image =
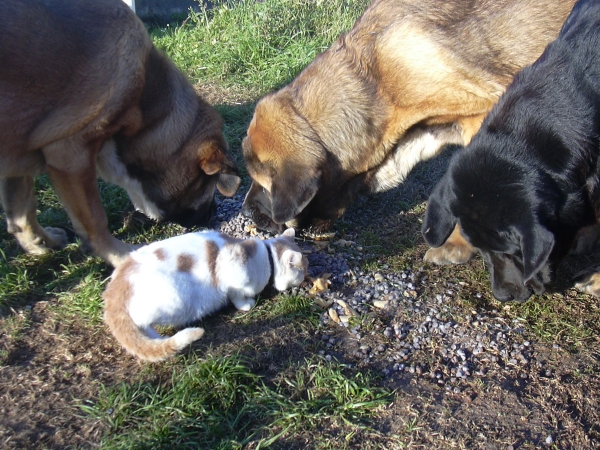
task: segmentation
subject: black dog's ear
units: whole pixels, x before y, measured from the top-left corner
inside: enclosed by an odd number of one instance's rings
[[[315,195],[320,187],[320,171],[310,170],[302,171],[302,175],[297,177],[292,174],[274,179],[271,186],[271,210],[272,220],[276,223],[283,224],[295,218],[298,214],[302,212]]]
[[[523,257],[523,279],[525,283],[531,280],[545,265],[555,244],[555,237],[550,231],[538,224],[525,231],[521,237],[521,249]]]
[[[444,176],[437,184],[429,198],[428,204],[422,228],[422,233],[427,243],[434,248],[439,247],[444,244],[454,229],[457,222],[456,218],[452,214],[449,209],[450,195],[451,195],[448,183],[448,177]]]

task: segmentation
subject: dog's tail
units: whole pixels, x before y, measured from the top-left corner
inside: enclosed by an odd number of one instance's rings
[[[117,340],[128,352],[145,361],[155,362],[163,360],[173,356],[204,335],[204,328],[186,328],[167,338],[160,337],[154,332],[158,337],[151,337],[146,334],[143,329],[137,326],[132,319],[127,309],[131,293],[131,287],[126,277],[122,277],[122,270],[126,270],[129,263],[135,264],[132,260],[128,260],[116,270],[114,275],[103,295],[105,303],[104,319],[110,330]]]

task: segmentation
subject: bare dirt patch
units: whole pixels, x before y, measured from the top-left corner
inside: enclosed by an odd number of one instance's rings
[[[85,318],[81,318],[81,325],[76,322],[65,323],[59,319],[50,306],[57,300],[50,299],[25,308],[28,326],[16,340],[2,335],[0,346],[7,352],[0,368],[0,396],[1,400],[0,443],[3,448],[62,448],[72,446],[96,446],[104,430],[103,424],[86,416],[79,406],[84,401],[97,398],[100,383],[112,384],[120,380],[131,379],[141,370],[137,361],[125,357],[114,341],[101,327],[95,329],[85,325]]]

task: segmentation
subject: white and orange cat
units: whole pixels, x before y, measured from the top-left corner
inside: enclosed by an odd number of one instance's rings
[[[198,320],[227,305],[229,299],[238,310],[247,311],[255,305],[254,297],[265,289],[270,282],[279,292],[301,284],[307,273],[307,261],[294,241],[295,233],[291,227],[279,237],[267,240],[253,239],[236,239],[215,231],[198,232],[186,234],[150,244],[135,251],[115,270],[103,296],[105,303],[105,321],[113,334],[126,350],[143,360],[159,361],[174,355],[204,335],[203,328],[186,328],[169,337],[161,337],[152,326],[157,325],[182,326]]]

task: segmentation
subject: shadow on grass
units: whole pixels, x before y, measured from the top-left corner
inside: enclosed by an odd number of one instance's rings
[[[342,365],[318,355],[323,342],[313,335],[319,312],[309,298],[278,295],[271,298],[260,299],[256,307],[247,313],[235,312],[230,308],[221,311],[200,322],[208,333],[184,354],[163,363],[145,365],[145,370],[134,380],[102,387],[96,400],[84,402],[81,408],[89,415],[103,422],[108,428],[102,443],[102,448],[172,448],[177,441],[177,448],[242,448],[250,444],[252,448],[303,448],[297,437],[305,432],[309,438],[317,429],[321,435],[352,442],[353,436],[370,425],[379,408],[392,400],[392,392],[379,386],[375,373]]]
[[[0,317],[13,314],[15,309],[32,306],[37,302],[47,300],[73,290],[80,284],[82,280],[92,274],[97,274],[101,278],[107,278],[110,273],[110,268],[105,264],[97,259],[90,259],[77,247],[71,245],[66,249],[41,256],[20,255],[10,261],[3,258],[0,262],[0,278],[2,282],[0,289]]]

